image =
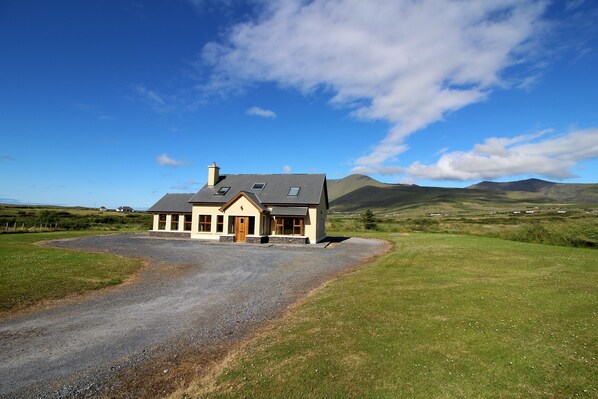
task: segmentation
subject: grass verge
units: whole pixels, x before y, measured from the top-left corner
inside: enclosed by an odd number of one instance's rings
[[[226,397],[279,398],[341,397],[370,398],[511,398],[534,397],[558,398],[598,396],[598,269],[595,250],[510,242],[493,238],[439,234],[396,235],[372,233],[374,237],[390,239],[394,250],[361,268],[332,282],[263,334],[232,355],[211,374],[197,381],[189,389],[173,394],[177,398],[219,398]]]
[[[37,233],[25,234],[0,234],[0,312],[10,311],[23,308],[45,300],[63,298],[71,294],[100,288],[121,283],[144,263],[140,260],[128,259],[114,255],[79,252],[34,245],[40,241],[99,234],[97,232],[87,231],[85,232]]]

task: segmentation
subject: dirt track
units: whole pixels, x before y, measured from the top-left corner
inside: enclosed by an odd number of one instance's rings
[[[193,374],[201,373],[211,362],[223,356],[234,343],[246,338],[266,321],[280,315],[286,307],[331,277],[384,250],[386,245],[380,241],[353,238],[324,248],[311,246],[289,247],[203,244],[193,240],[155,239],[142,235],[118,235],[54,241],[51,245],[59,247],[108,252],[145,259],[149,264],[133,283],[95,293],[78,302],[60,304],[49,309],[19,316],[0,322],[0,397],[83,397],[104,395],[112,397],[153,397],[185,384]]]

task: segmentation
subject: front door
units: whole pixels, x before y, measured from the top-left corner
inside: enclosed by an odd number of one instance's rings
[[[248,229],[248,224],[249,218],[247,217],[243,217],[237,216],[235,219],[235,233],[236,241],[239,242],[245,242]]]

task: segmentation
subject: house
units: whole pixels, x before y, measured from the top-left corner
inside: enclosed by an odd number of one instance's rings
[[[317,243],[326,237],[325,225],[328,206],[328,198],[326,178],[325,174],[234,174],[220,175],[218,166],[214,163],[208,167],[208,181],[197,193],[167,194],[147,211],[153,214],[153,227],[150,231],[150,236],[173,237],[184,237],[197,239],[218,240],[222,242],[273,243]]]
[[[126,206],[121,206],[115,209],[116,212],[134,212],[134,209],[132,207]]]

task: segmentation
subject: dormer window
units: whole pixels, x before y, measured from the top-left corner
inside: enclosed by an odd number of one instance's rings
[[[252,187],[252,189],[257,190],[262,190],[264,188],[266,184],[264,183],[254,183]]]
[[[218,189],[218,191],[214,194],[220,196],[224,196],[230,189],[230,187],[222,187]]]
[[[287,196],[298,196],[300,189],[300,187],[291,187],[288,192]]]

